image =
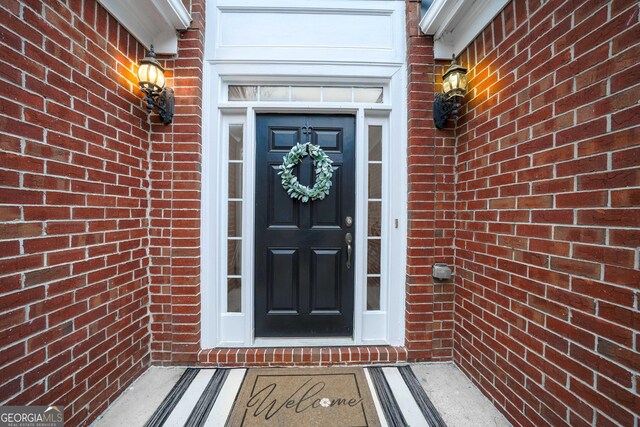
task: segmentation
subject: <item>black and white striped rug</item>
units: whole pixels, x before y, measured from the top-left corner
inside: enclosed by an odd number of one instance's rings
[[[188,368],[147,422],[144,427],[175,426],[199,427],[204,426],[225,426],[238,427],[246,425],[244,417],[231,416],[232,412],[247,411],[247,400],[238,399],[249,370],[244,368],[222,369]],[[371,396],[375,410],[374,416],[364,417],[365,421],[356,423],[362,427],[375,426],[447,427],[424,391],[415,375],[409,366],[397,367],[361,367],[366,380],[365,384],[357,387],[368,387],[369,392],[361,393],[363,397]],[[274,416],[260,419],[258,425],[283,427],[290,425],[297,427],[306,427],[300,423],[294,423],[295,418],[286,418]],[[295,411],[295,400],[304,399],[303,392],[294,388],[289,395],[291,401],[289,406],[286,399],[273,404]],[[324,426],[320,405],[313,405],[318,408],[310,425]],[[286,369],[304,376],[309,370],[305,368],[271,368],[270,370]],[[249,394],[258,392],[253,382],[242,390],[249,389]],[[332,420],[331,427],[337,427],[342,425]],[[324,368],[338,372],[341,368]],[[260,416],[270,411],[261,411]],[[352,423],[343,425],[356,427]]]

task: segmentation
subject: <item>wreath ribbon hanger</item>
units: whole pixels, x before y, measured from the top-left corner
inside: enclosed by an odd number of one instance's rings
[[[306,143],[311,143],[312,133],[313,127],[308,125],[308,121],[306,120],[305,119],[305,124],[302,128],[302,132],[304,135],[308,135],[308,142]]]

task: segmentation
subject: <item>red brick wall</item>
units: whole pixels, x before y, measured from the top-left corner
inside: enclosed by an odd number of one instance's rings
[[[142,47],[93,0],[61,2],[3,0],[0,4],[0,302],[0,403],[12,405],[37,404],[63,404],[69,426],[90,423],[149,364],[147,218],[149,128],[133,73],[136,60],[144,54]]]
[[[202,64],[204,49],[204,25],[205,13],[204,0],[193,0],[191,8],[192,22],[189,29],[180,35],[177,57],[164,60],[167,69],[172,70],[173,75],[169,82],[174,88],[176,97],[176,114],[173,125],[164,126],[158,121],[152,126],[151,141],[151,178],[150,243],[150,305],[152,338],[151,349],[152,359],[155,363],[184,365],[197,363],[200,346],[200,206],[201,146]]]
[[[466,100],[466,112],[457,125],[457,188],[455,336],[455,361],[516,425],[532,426],[553,425],[638,425],[640,403],[637,392],[640,347],[638,302],[640,245],[640,74],[637,67],[640,50],[638,4],[633,0],[595,1],[517,1],[512,2],[461,55],[461,62],[470,67],[470,91]]]
[[[436,131],[433,123],[432,108],[434,91],[441,89],[433,83],[442,73],[442,67],[434,65],[432,38],[421,35],[418,25],[420,17],[420,1],[407,1],[408,101],[408,220],[407,263],[406,342],[409,360],[451,360],[453,344],[453,281],[434,281],[431,275],[434,262],[444,262],[452,266],[454,262],[454,215],[455,209],[454,182],[455,140],[453,131]]]

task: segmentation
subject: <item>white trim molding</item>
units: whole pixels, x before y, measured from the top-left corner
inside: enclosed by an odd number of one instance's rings
[[[181,0],[98,0],[101,5],[137,39],[141,43],[148,49],[152,43],[157,54],[177,54],[178,38],[177,31],[186,30],[191,22],[191,16]]]
[[[228,61],[233,63],[244,62],[265,62],[347,63],[376,64],[385,63],[402,64],[405,60],[399,47],[404,41],[404,22],[398,15],[396,1],[345,0],[243,0],[218,0],[207,7],[207,48],[214,50],[205,56],[209,58],[213,57],[217,62]]]
[[[373,345],[404,346],[405,323],[407,212],[407,85],[406,48],[404,36],[405,3],[393,0],[324,0],[212,0],[207,5],[207,25],[204,64],[202,198],[202,282],[201,286],[202,314],[201,344],[203,349],[218,347]],[[383,127],[382,230],[383,248],[380,305],[379,310],[368,310],[366,302],[366,250],[356,250],[355,265],[354,336],[346,338],[268,339],[254,337],[253,309],[255,156],[255,117],[262,113],[353,114],[356,119],[356,248],[366,248],[366,222],[367,208],[367,125]],[[226,174],[228,126],[241,124],[244,128],[242,236],[241,307],[240,312],[227,312],[225,264],[227,221]],[[260,96],[243,100],[229,100],[229,85],[261,85],[356,88],[383,88],[382,102],[357,100],[354,90],[352,101],[296,101],[292,99],[277,101],[262,100]],[[369,24],[381,29],[382,36],[373,37],[365,30]]]
[[[434,36],[434,59],[451,59],[452,54],[459,55],[498,14],[507,4],[511,0],[431,0],[430,5],[420,22],[419,26],[423,33]]]

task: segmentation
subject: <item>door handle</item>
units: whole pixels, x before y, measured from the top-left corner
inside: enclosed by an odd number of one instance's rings
[[[351,263],[352,250],[352,246],[351,244],[353,240],[352,235],[351,233],[347,233],[345,236],[345,241],[347,245],[347,260],[346,265],[347,269],[350,269]]]

